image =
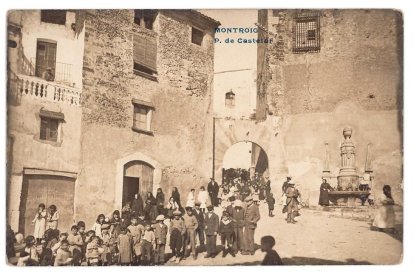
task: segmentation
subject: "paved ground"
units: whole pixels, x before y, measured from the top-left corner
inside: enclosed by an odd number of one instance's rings
[[[402,258],[402,251],[401,232],[398,236],[370,230],[370,222],[343,218],[332,217],[322,210],[318,211],[306,209],[301,210],[302,215],[297,218],[298,224],[286,224],[284,215],[280,212],[281,207],[276,205],[275,216],[271,218],[267,216],[267,206],[263,204],[259,207],[263,218],[259,221],[254,240],[258,243],[263,235],[273,235],[276,240],[276,249],[283,260],[285,264],[301,265],[316,264],[398,264]],[[224,259],[220,254],[213,259],[205,259],[202,253],[196,261],[190,258],[181,261],[179,265],[256,265],[261,263],[264,255],[259,248],[254,256],[237,254],[235,258],[228,254]],[[176,265],[174,262],[166,265]]]

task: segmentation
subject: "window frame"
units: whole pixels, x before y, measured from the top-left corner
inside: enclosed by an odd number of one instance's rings
[[[204,31],[199,28],[198,28],[194,26],[189,27],[191,28],[190,36],[190,40],[191,44],[192,44],[196,45],[200,47],[204,47],[204,42],[206,34]],[[194,42],[193,39],[194,32],[193,32],[194,30],[201,33],[202,34],[201,43],[199,44]]]
[[[228,108],[235,108],[235,104],[236,94],[231,90],[225,93],[225,107]],[[232,95],[232,98],[228,98],[229,95]]]
[[[152,125],[153,112],[155,111],[155,107],[152,103],[136,99],[132,99],[133,113],[133,115],[132,130],[136,132],[142,133],[148,135],[153,136]],[[146,125],[143,129],[141,125],[137,125],[136,114],[137,114],[136,109],[146,110],[146,112],[147,112],[145,116],[146,120]],[[140,119],[141,123],[143,122]]]
[[[60,144],[62,139],[61,135],[62,131],[62,123],[64,120],[64,114],[60,112],[49,111],[47,110],[41,109],[39,113],[39,119],[40,117],[39,126],[39,135],[38,137],[39,141],[46,143],[55,144]],[[56,140],[52,139],[51,140],[50,131],[48,133],[47,129],[42,131],[42,127],[44,127],[43,121],[50,121],[48,122],[54,121],[57,123],[56,134]],[[42,139],[42,134],[45,130],[46,132],[46,136]]]
[[[293,53],[297,54],[302,53],[319,53],[321,49],[321,39],[320,35],[321,31],[320,18],[320,14],[317,12],[302,12],[296,14],[293,19],[293,45],[292,49]]]
[[[40,13],[40,22],[46,23],[59,25],[66,26],[67,20],[67,10],[41,10]],[[60,17],[55,15],[53,16],[49,15],[48,17],[46,13],[54,13],[52,12],[60,12],[64,13],[65,14],[64,18],[64,22],[59,23],[56,19],[57,18],[59,18]],[[53,20],[50,19],[52,18]],[[63,14],[62,15],[63,18]]]

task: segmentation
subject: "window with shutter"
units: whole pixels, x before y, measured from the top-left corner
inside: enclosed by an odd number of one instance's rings
[[[58,138],[59,120],[57,119],[45,117],[41,117],[40,135],[40,139],[48,141],[57,142]]]
[[[56,65],[56,54],[57,44],[52,42],[39,40],[37,42],[36,60],[36,64],[35,75],[38,77],[47,79],[50,81],[54,80]]]
[[[132,99],[132,103],[134,107],[133,122],[132,130],[145,134],[152,135],[151,127],[151,123],[153,111],[155,109],[152,103],[136,99]]]
[[[145,36],[136,34],[134,36],[134,44],[133,53],[134,65],[134,69],[151,75],[155,74],[157,71],[156,60],[157,62],[157,48],[156,37]]]

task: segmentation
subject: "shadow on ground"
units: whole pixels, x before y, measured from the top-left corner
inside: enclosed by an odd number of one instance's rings
[[[372,263],[364,261],[357,261],[353,259],[346,259],[346,261],[338,261],[322,259],[317,258],[301,257],[293,256],[295,257],[287,258],[282,258],[283,264],[286,265],[371,265]],[[261,265],[261,261],[256,261],[252,262],[246,262],[233,264],[233,265],[238,266],[246,266]]]
[[[403,224],[396,224],[395,227],[395,231],[393,231],[389,229],[385,229],[381,231],[377,228],[372,226],[370,227],[371,231],[379,231],[390,236],[395,239],[401,242],[403,242]]]

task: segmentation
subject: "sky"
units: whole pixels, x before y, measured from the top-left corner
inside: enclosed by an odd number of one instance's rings
[[[258,38],[256,33],[247,34],[231,33],[233,34],[221,33],[216,33],[216,38],[220,38],[221,43],[215,43],[215,60],[214,69],[216,73],[223,71],[243,69],[256,69],[257,44],[253,43],[248,44],[244,43],[225,43],[225,38],[233,38],[236,42],[238,38]],[[197,10],[200,12],[222,23],[220,27],[233,28],[254,28],[257,21],[257,17],[258,11],[250,9],[238,10]]]

